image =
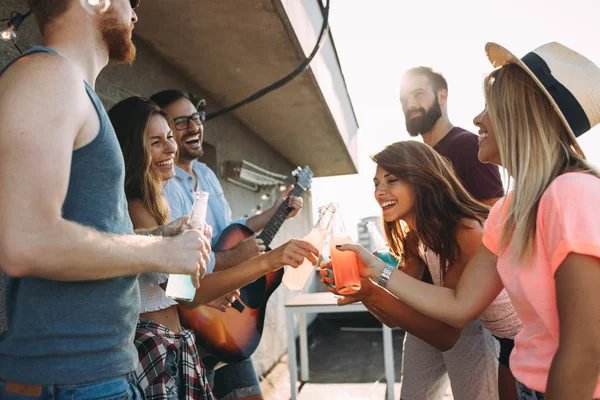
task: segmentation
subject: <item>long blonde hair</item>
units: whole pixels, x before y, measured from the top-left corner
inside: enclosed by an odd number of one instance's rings
[[[484,89],[488,112],[498,146],[500,158],[503,166],[514,181],[513,189],[500,244],[500,251],[514,245],[516,260],[523,260],[532,255],[535,235],[537,214],[540,198],[552,181],[558,176],[566,172],[584,172],[600,176],[587,162],[582,150],[568,132],[558,114],[546,96],[529,75],[517,65],[507,64],[491,73],[485,80]]]

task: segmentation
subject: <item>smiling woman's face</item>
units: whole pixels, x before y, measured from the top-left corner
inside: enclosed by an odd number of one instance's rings
[[[151,158],[152,167],[160,173],[165,182],[175,176],[174,165],[174,159],[177,148],[172,131],[163,115],[155,114],[149,119],[145,142],[147,152]]]
[[[490,163],[501,166],[501,161],[495,133],[492,126],[487,109],[486,107],[482,112],[475,117],[473,121],[475,125],[479,128],[478,135],[479,133],[479,146],[478,159],[484,163]]]
[[[406,221],[414,217],[414,201],[415,197],[413,187],[409,184],[393,175],[378,165],[373,180],[375,188],[374,193],[375,198],[382,210],[382,214],[384,222],[392,222],[400,220]]]

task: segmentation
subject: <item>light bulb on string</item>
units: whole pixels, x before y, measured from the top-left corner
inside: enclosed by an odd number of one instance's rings
[[[111,2],[110,0],[79,0],[82,6],[89,14],[95,15],[102,14],[107,11],[110,6]]]
[[[0,33],[0,38],[5,41],[13,40],[16,39],[17,35],[15,30],[14,30],[12,26],[10,26],[10,27]]]
[[[8,23],[8,28],[0,33],[0,38],[5,41],[14,40],[17,38],[17,31],[25,19],[31,14],[31,9],[27,13],[23,14],[17,12],[13,12],[10,19]]]

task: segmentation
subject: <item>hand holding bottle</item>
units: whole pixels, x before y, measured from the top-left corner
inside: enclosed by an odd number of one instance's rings
[[[319,219],[313,228],[303,239],[311,244],[321,252],[323,249],[325,240],[329,230],[330,224],[336,209],[335,204],[331,204],[319,208]],[[301,265],[296,268],[287,268],[282,279],[282,283],[289,289],[296,291],[302,290],[309,278],[314,273],[313,264],[306,258]]]
[[[306,258],[314,267],[321,252],[316,247],[307,241],[296,239],[291,239],[289,241],[265,254],[259,257],[266,257],[269,271],[275,271],[286,265],[296,268],[303,263]]]
[[[166,296],[183,301],[192,301],[195,296],[196,289],[200,284],[200,280],[206,272],[206,266],[209,261],[210,247],[210,243],[204,234],[206,232],[205,225],[209,194],[206,192],[198,191],[190,214],[188,225],[189,230],[183,233],[182,236],[184,238],[196,235],[204,242],[208,241],[208,253],[205,251],[201,252],[196,273],[186,274],[170,274],[166,289]]]

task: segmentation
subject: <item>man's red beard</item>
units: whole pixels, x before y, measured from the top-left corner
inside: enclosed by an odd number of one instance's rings
[[[107,46],[110,60],[119,63],[132,64],[136,56],[136,49],[132,40],[133,22],[128,26],[126,26],[120,22],[119,18],[115,11],[111,8],[103,16],[100,26],[103,40]]]

